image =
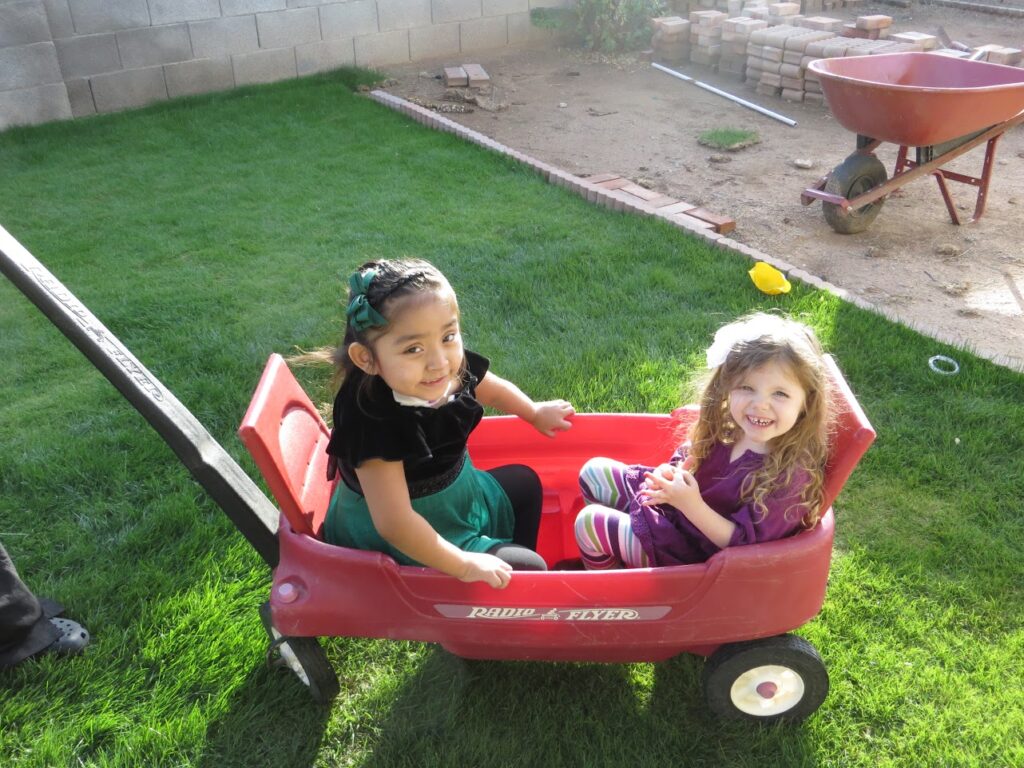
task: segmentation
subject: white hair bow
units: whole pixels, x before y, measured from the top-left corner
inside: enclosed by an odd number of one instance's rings
[[[753,341],[764,336],[782,331],[785,323],[783,319],[775,315],[760,314],[753,318],[728,324],[720,328],[715,334],[712,345],[707,349],[706,358],[708,368],[715,368],[724,364],[729,354],[738,343]]]

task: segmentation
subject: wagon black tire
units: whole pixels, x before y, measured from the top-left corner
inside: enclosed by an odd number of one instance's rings
[[[848,157],[829,174],[824,191],[831,194],[839,195],[850,200],[884,183],[888,178],[884,165],[873,155],[853,154]],[[833,230],[841,234],[852,234],[861,232],[868,228],[877,216],[884,203],[884,197],[858,209],[849,209],[845,215],[836,204],[823,202],[824,217]]]
[[[703,672],[703,687],[708,706],[715,714],[725,718],[753,720],[759,722],[800,721],[814,713],[826,698],[829,687],[828,673],[816,649],[803,638],[793,635],[782,635],[766,639],[723,645],[707,660]]]
[[[290,669],[309,690],[311,696],[317,703],[328,704],[339,694],[340,685],[336,674],[318,640],[314,637],[285,637],[273,626],[269,602],[265,602],[259,609],[260,617],[271,643],[268,653],[268,663]]]

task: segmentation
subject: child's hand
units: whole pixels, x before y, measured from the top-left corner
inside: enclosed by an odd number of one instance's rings
[[[512,569],[509,564],[490,554],[482,553],[465,552],[466,564],[464,572],[458,577],[460,581],[467,582],[484,581],[494,588],[501,589],[507,587],[510,581]]]
[[[647,507],[662,504],[668,504],[684,512],[700,499],[699,485],[692,473],[684,469],[682,463],[675,465],[661,465],[653,471],[645,473],[645,488],[643,492],[644,503]]]
[[[536,404],[533,418],[529,420],[532,425],[545,436],[554,437],[555,432],[568,430],[571,426],[571,422],[567,419],[576,413],[571,404],[563,400],[554,400]]]

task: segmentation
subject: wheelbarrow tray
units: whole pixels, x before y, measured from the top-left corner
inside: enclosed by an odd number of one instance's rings
[[[721,550],[704,564],[608,572],[565,570],[516,573],[507,589],[495,590],[482,583],[466,584],[427,568],[402,566],[386,555],[330,545],[321,540],[323,518],[334,486],[325,479],[327,427],[280,357],[272,354],[239,431],[283,511],[279,527],[280,561],[274,572],[270,601],[273,624],[281,634],[292,637],[359,636],[438,642],[453,653],[468,658],[599,661],[657,661],[685,652],[708,656],[724,643],[775,636],[799,627],[818,614],[824,598],[833,538],[833,516],[830,509],[814,529],[783,540]],[[594,455],[610,455],[628,462],[656,465],[667,458],[698,411],[690,406],[669,414],[578,414],[571,430],[550,441],[518,418],[488,416],[472,434],[468,448],[475,466],[485,469],[512,462],[529,465],[539,474],[544,490],[542,519],[537,549],[551,567],[579,560],[572,524],[584,503],[576,480],[581,465]],[[836,367],[829,361],[845,405],[835,449],[825,476],[828,507],[875,435]]]
[[[1024,110],[1024,69],[930,53],[908,52],[865,56],[822,59],[811,62],[808,68],[818,76],[827,103],[837,121],[845,128],[860,135],[904,146],[923,147],[940,144],[1010,120]]]

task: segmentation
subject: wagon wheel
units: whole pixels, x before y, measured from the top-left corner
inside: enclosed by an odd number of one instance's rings
[[[259,613],[266,632],[271,641],[267,654],[268,663],[274,666],[283,666],[289,668],[309,690],[312,697],[316,702],[323,704],[329,703],[339,693],[340,687],[338,678],[317,639],[312,637],[285,637],[272,624],[269,601],[260,606]]]
[[[766,639],[723,645],[709,658],[703,672],[704,691],[708,707],[718,716],[765,722],[780,720],[799,721],[815,712],[827,696],[829,685],[828,673],[818,653],[810,643],[796,635],[782,635]]]
[[[884,183],[888,179],[884,165],[873,155],[853,154],[848,157],[829,174],[824,191],[828,193],[838,195],[850,200]],[[839,205],[823,202],[824,217],[835,232],[843,234],[851,234],[864,231],[872,223],[884,204],[884,197],[858,209],[850,209],[844,214]]]

